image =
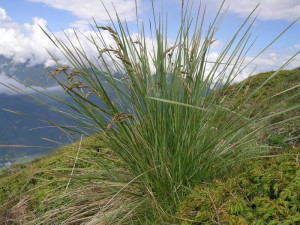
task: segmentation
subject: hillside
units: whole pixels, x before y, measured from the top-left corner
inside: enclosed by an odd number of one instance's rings
[[[91,207],[88,202],[91,197],[97,195],[102,192],[93,186],[103,174],[102,168],[98,161],[92,159],[104,157],[103,163],[111,163],[116,167],[120,162],[107,149],[103,149],[100,136],[85,139],[82,143],[78,142],[73,145],[67,146],[47,155],[28,163],[17,165],[3,171],[0,175],[0,221],[4,221],[4,224],[23,224],[34,219],[38,220],[42,216],[44,221],[46,215],[51,220],[51,216],[47,215],[48,210],[57,207],[62,207],[65,203],[71,204],[73,208],[86,206]],[[293,164],[293,171],[299,173],[299,162],[295,156],[299,153],[296,146],[299,146],[300,122],[296,124],[288,121],[281,123],[277,123],[292,117],[296,117],[300,115],[299,109],[285,113],[270,120],[270,130],[280,139],[278,148],[281,153],[289,153],[293,155],[282,160],[270,160],[262,166],[266,172],[270,168],[277,168],[280,162],[289,165]],[[251,107],[259,101],[265,99],[274,94],[300,83],[300,68],[293,70],[286,70],[282,71],[263,88],[257,93],[252,98],[251,104],[244,107]],[[200,224],[202,220],[199,212],[200,208],[197,198],[205,186],[200,185],[196,189],[196,194],[189,196],[179,210],[178,215],[184,221],[183,224]],[[238,84],[231,86],[232,90],[239,88],[243,88],[242,94],[247,95],[248,91],[256,88],[270,76],[273,72],[268,72],[253,76],[248,79],[243,84]],[[270,107],[276,103],[280,98],[291,98],[283,107],[300,104],[300,99],[293,97],[295,93],[300,91],[299,86],[298,88],[271,99],[265,107]],[[217,186],[222,182],[214,181],[208,190],[215,194],[218,191],[225,191]],[[80,189],[89,190],[89,198],[77,196],[69,196],[67,192],[81,194]],[[298,221],[297,218],[300,218],[300,205],[293,209],[293,221]],[[76,178],[80,179],[80,174],[89,174],[90,178],[78,183]],[[253,171],[257,165],[265,161],[259,160],[254,163],[248,162]],[[230,103],[232,108],[236,102],[241,100],[242,96],[238,96]],[[66,216],[75,212],[70,209],[70,212],[65,212],[61,213]],[[290,169],[280,171],[283,177]],[[276,186],[276,179],[272,179],[271,184]],[[203,214],[207,221],[211,215]],[[272,196],[267,196],[271,204],[272,206]],[[227,182],[221,183],[226,190]],[[244,224],[241,216],[239,223],[235,224]],[[63,193],[65,198],[56,198]],[[91,186],[91,189],[84,189],[83,184],[87,187]],[[222,90],[226,96],[229,90]],[[262,178],[264,175],[263,171],[259,169]],[[274,142],[279,140],[273,138],[269,140]],[[99,205],[94,201],[94,207],[99,207]],[[292,194],[293,198],[300,198],[299,193],[296,197]],[[77,218],[79,222],[84,220],[84,218]],[[228,219],[228,215],[224,213],[225,219]],[[82,213],[82,217],[90,215]],[[230,179],[229,183],[234,186],[231,182],[235,182]],[[62,221],[67,217],[61,217]],[[250,113],[256,114],[255,110]],[[261,212],[264,219],[264,212]],[[206,200],[210,196],[205,196]],[[226,204],[231,201],[230,198]],[[239,210],[244,212],[248,210]],[[250,186],[248,190],[252,190]],[[75,198],[77,200],[72,203]]]
[[[244,106],[244,108],[254,108],[250,112],[253,116],[263,108],[273,108],[276,104],[276,108],[271,112],[274,114],[279,111],[283,110],[290,107],[295,107],[300,105],[300,99],[297,95],[300,90],[299,84],[300,78],[300,67],[293,70],[286,70],[280,71],[278,75],[271,79],[257,92],[251,97],[251,101]],[[300,126],[296,126],[300,123],[300,110],[299,108],[274,117],[268,121],[270,130],[285,142],[291,145],[300,145]],[[239,104],[242,100],[248,97],[250,93],[266,81],[275,71],[271,71],[252,76],[250,77],[243,82],[232,86],[226,90],[222,90],[224,96],[230,93],[234,93],[241,88],[241,91],[238,96],[233,96],[229,106],[233,107]],[[285,99],[289,100],[278,106],[277,103]],[[291,88],[292,90],[279,94],[280,93]],[[296,120],[288,120],[292,118],[296,118]],[[269,97],[276,94],[276,96],[271,98]]]
[[[40,146],[47,147],[45,148],[24,148],[12,147],[0,148],[0,163],[5,163],[7,162],[14,163],[14,159],[26,156],[42,155],[51,151],[48,147],[57,147],[57,144],[41,139],[46,138],[61,142],[65,142],[65,138],[60,138],[61,134],[57,128],[41,128],[47,126],[42,122],[31,118],[20,116],[4,110],[5,109],[13,110],[30,116],[48,121],[56,121],[62,123],[63,121],[61,116],[49,111],[49,109],[41,107],[27,100],[25,96],[18,96],[0,95],[0,110],[1,126],[0,130],[1,134],[0,141],[0,145],[17,145]]]
[[[101,142],[98,138],[96,139],[87,138],[80,144],[79,142],[72,145],[66,146],[56,151],[42,157],[36,159],[29,163],[15,165],[1,172],[0,177],[0,224],[11,224],[15,222],[22,224],[30,220],[34,219],[35,216],[42,215],[45,209],[49,207],[48,203],[42,204],[53,197],[57,196],[57,194],[66,190],[68,181],[69,183],[68,175],[73,174],[77,175],[81,173],[80,168],[92,171],[100,169],[100,166],[92,162],[91,158],[96,157],[100,157]],[[72,179],[68,185],[68,189],[73,189],[76,185],[76,180]],[[70,169],[75,165],[75,172]],[[52,206],[58,203],[55,201]]]

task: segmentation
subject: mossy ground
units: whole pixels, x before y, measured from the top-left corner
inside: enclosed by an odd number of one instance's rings
[[[216,180],[209,184],[204,184],[195,188],[193,192],[181,205],[176,215],[184,220],[181,224],[275,224],[300,224],[300,166],[299,162],[300,152],[300,148],[295,148],[286,155],[281,155],[274,157],[256,160],[247,164],[245,168],[248,168],[244,172],[232,178],[222,181]]]
[[[230,178],[226,178],[223,180],[215,180],[208,184],[203,184],[196,187],[191,195],[186,198],[179,208],[177,214],[182,220],[182,224],[300,224],[300,137],[300,118],[288,121],[289,118],[300,116],[300,108],[275,117],[269,120],[270,127],[270,131],[282,140],[278,143],[276,139],[269,138],[266,143],[278,147],[271,149],[271,154],[277,155],[269,158],[254,159],[244,165],[241,172]],[[300,68],[292,70],[286,70],[280,71],[278,75],[272,79],[268,81],[264,87],[251,97],[252,101],[245,107],[251,107],[258,104],[267,98],[269,102],[258,107],[271,107],[283,99],[290,98],[285,104],[278,107],[273,113],[292,106],[296,106],[300,104],[299,96],[293,97],[300,89],[299,87],[285,93],[269,99],[268,98],[289,88],[299,85],[300,77]],[[243,85],[241,94],[234,97],[231,103],[233,107],[244,99],[251,91],[258,87],[270,77],[274,73],[271,71],[252,76],[247,79]],[[221,90],[224,95],[231,93],[240,88],[242,83],[231,86],[226,90]],[[275,123],[286,120],[286,122],[273,126]],[[258,111],[254,110],[251,112],[253,116]]]

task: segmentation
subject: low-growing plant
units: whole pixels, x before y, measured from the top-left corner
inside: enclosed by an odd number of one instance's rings
[[[66,132],[88,133],[103,133],[104,145],[112,151],[112,155],[121,161],[120,168],[106,166],[107,171],[102,179],[105,184],[115,188],[116,190],[99,195],[103,200],[94,205],[98,210],[91,210],[87,207],[89,213],[85,214],[73,205],[66,213],[69,217],[68,221],[77,220],[79,214],[84,215],[91,224],[98,224],[108,219],[111,224],[117,224],[116,216],[120,225],[129,220],[131,224],[142,219],[148,221],[154,218],[149,209],[156,213],[155,220],[174,221],[171,216],[176,210],[178,204],[190,189],[201,182],[228,175],[238,168],[242,162],[257,156],[269,149],[259,141],[259,137],[267,128],[267,119],[300,107],[297,105],[271,115],[267,113],[287,100],[282,100],[268,109],[259,110],[258,106],[253,105],[245,110],[240,111],[266,83],[265,81],[247,95],[235,107],[228,107],[240,93],[241,89],[220,98],[220,92],[216,91],[221,84],[224,88],[231,85],[236,77],[245,67],[245,58],[252,45],[250,31],[255,21],[253,17],[256,9],[247,17],[220,52],[216,60],[210,62],[209,55],[216,34],[225,14],[222,10],[224,2],[210,24],[205,25],[205,10],[199,7],[196,17],[192,18],[194,5],[190,2],[183,4],[180,24],[175,40],[170,43],[168,32],[168,21],[157,17],[153,6],[153,21],[148,28],[137,19],[137,34],[133,36],[128,27],[116,14],[117,22],[111,21],[111,26],[93,26],[94,34],[85,38],[100,54],[94,58],[88,57],[77,32],[78,43],[70,42],[66,43],[46,32],[49,37],[70,63],[67,67],[63,65],[50,74],[65,91],[72,100],[72,104],[64,100],[48,96],[64,104],[68,110],[52,109],[77,122],[79,127],[72,127],[56,125]],[[292,24],[262,50],[255,58],[261,54],[289,28]],[[132,197],[135,204],[128,205],[123,196]],[[107,34],[114,41],[113,46],[106,42]],[[47,214],[52,216],[62,211],[54,210]],[[274,72],[267,80],[276,76],[278,72]],[[61,78],[61,74],[66,74],[65,80]],[[274,96],[285,94],[284,90]],[[152,38],[149,44],[148,33]],[[278,69],[287,65],[289,60]],[[255,109],[256,115],[250,116]],[[104,161],[98,157],[99,162]]]
[[[237,176],[229,179],[225,181],[217,180],[209,184],[199,186],[195,188],[192,194],[188,196],[184,202],[180,205],[177,216],[182,219],[182,224],[273,224],[298,224],[300,221],[300,195],[299,191],[300,183],[300,172],[299,155],[300,149],[294,148],[288,154],[279,156],[274,158],[265,158],[248,163],[245,171]]]

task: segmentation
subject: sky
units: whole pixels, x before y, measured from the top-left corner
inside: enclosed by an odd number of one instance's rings
[[[0,0],[0,54],[11,59],[16,63],[28,63],[29,67],[40,63],[50,67],[54,65],[47,51],[48,50],[56,57],[63,60],[63,56],[57,50],[44,33],[41,28],[54,33],[57,37],[64,39],[63,31],[68,34],[71,40],[76,40],[72,28],[86,35],[92,34],[89,23],[93,23],[93,17],[98,25],[110,25],[110,19],[105,10],[111,12],[115,9],[122,20],[126,20],[132,33],[136,32],[136,11],[138,15],[138,21],[148,21],[152,14],[151,0],[101,0],[81,0]],[[260,4],[256,13],[257,19],[253,26],[252,37],[259,37],[249,54],[247,60],[249,61],[287,27],[300,16],[300,0],[227,0],[224,7],[227,11],[226,16],[216,37],[216,41],[210,54],[217,56],[224,45],[253,9]],[[256,72],[278,69],[283,63],[300,50],[300,22],[298,21],[277,41],[262,55],[253,62]],[[176,34],[174,30],[178,29],[182,0],[154,0],[154,7],[156,12],[161,11],[168,15],[168,19],[170,39],[174,39]],[[207,8],[206,12],[207,22],[217,11],[223,0],[203,0],[201,4]],[[287,68],[300,67],[300,57],[298,56]],[[98,52],[86,43],[84,46],[92,56]],[[250,73],[250,69],[241,74],[241,79],[247,77]],[[195,0],[195,4],[201,2]]]

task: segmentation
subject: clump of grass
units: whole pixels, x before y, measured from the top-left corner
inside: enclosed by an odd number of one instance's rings
[[[54,71],[50,76],[58,82],[73,101],[72,105],[62,99],[56,99],[67,106],[67,111],[52,109],[79,123],[78,128],[63,126],[59,126],[68,132],[91,133],[103,133],[104,143],[121,162],[119,168],[107,166],[102,181],[115,189],[99,195],[92,211],[88,205],[84,214],[80,209],[84,204],[74,205],[66,210],[66,221],[76,221],[79,214],[87,218],[85,222],[89,224],[108,222],[103,218],[110,218],[109,223],[116,224],[126,218],[132,223],[138,221],[142,218],[149,221],[155,217],[165,221],[172,221],[171,217],[179,203],[192,187],[202,182],[206,182],[214,178],[228,175],[238,168],[243,161],[251,159],[268,150],[257,138],[267,129],[267,119],[273,116],[253,105],[245,110],[240,111],[264,85],[264,82],[233,107],[227,107],[240,92],[241,88],[223,97],[217,90],[220,84],[225,87],[229,86],[244,67],[245,58],[252,45],[250,34],[251,27],[255,21],[252,17],[256,9],[248,16],[226,44],[214,63],[207,59],[216,34],[224,16],[221,6],[215,17],[204,32],[205,11],[199,7],[195,20],[191,17],[193,5],[188,3],[183,8],[180,26],[173,44],[169,44],[168,21],[154,15],[154,22],[147,31],[145,24],[138,22],[138,34],[133,38],[126,23],[122,23],[119,17],[116,23],[112,22],[111,26],[95,26],[93,34],[85,39],[97,49],[99,56],[92,59],[88,57],[78,37],[78,43],[66,43],[47,34],[70,63]],[[114,41],[113,46],[107,44],[104,36],[108,33]],[[134,201],[129,206],[123,196],[133,197]],[[294,106],[276,113],[277,115],[300,107]],[[149,44],[146,37],[149,32],[154,40]],[[61,211],[48,211],[51,218]],[[59,79],[60,73],[66,74],[65,80]],[[282,33],[264,49],[258,55],[268,48]],[[112,215],[115,210],[121,210],[120,214]],[[277,76],[276,71],[267,80]],[[256,115],[250,116],[255,109]],[[149,213],[150,208],[156,215]],[[102,158],[97,158],[98,162],[102,162]],[[88,197],[91,201],[96,199]]]

